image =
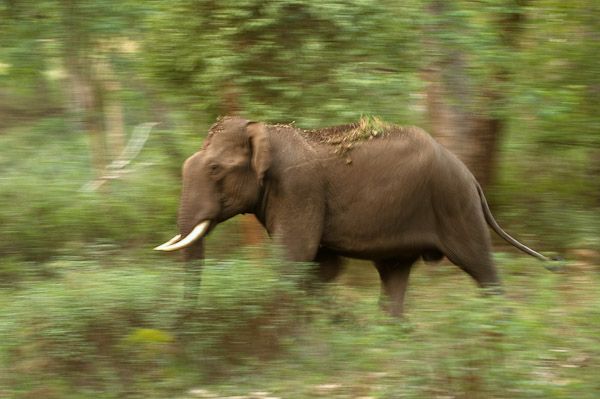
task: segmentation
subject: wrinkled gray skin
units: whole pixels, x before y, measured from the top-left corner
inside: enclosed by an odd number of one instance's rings
[[[494,221],[477,182],[464,164],[421,129],[411,128],[358,143],[344,156],[334,154],[335,146],[308,139],[296,128],[289,126],[272,126],[234,117],[222,119],[213,126],[203,148],[186,160],[183,169],[183,188],[178,222],[181,235],[185,236],[201,221],[210,220],[210,228],[240,213],[253,213],[277,243],[281,244],[290,260],[317,262],[319,275],[323,281],[333,280],[340,271],[342,256],[369,260],[373,262],[381,278],[382,306],[393,316],[401,316],[410,269],[418,259],[439,260],[444,256],[465,271],[482,287],[499,287],[500,280],[491,259],[490,237],[486,221],[505,239],[525,252],[541,259],[547,259],[512,239]],[[189,260],[203,258],[203,243],[202,238],[184,250]]]

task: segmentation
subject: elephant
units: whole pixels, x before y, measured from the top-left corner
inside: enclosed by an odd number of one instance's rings
[[[444,257],[467,273],[481,287],[501,291],[501,281],[491,258],[491,240],[488,225],[507,242],[529,255],[545,261],[550,259],[519,242],[504,231],[494,219],[481,187],[464,163],[421,128],[392,125],[377,118],[362,118],[359,122],[313,130],[300,129],[292,124],[268,124],[232,116],[218,119],[210,129],[201,149],[184,161],[182,172],[182,189],[178,219],[179,235],[154,249],[161,251],[183,250],[188,261],[203,259],[203,237],[220,223],[238,214],[253,213],[273,240],[282,247],[288,261],[313,262],[322,281],[335,279],[342,267],[342,257],[371,260],[381,277],[381,307],[392,316],[402,316],[410,269],[417,260],[436,261]]]

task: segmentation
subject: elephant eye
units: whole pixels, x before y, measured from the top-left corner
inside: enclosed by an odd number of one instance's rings
[[[218,173],[220,169],[220,167],[219,165],[215,163],[211,163],[209,166],[209,170],[212,175],[214,175]]]

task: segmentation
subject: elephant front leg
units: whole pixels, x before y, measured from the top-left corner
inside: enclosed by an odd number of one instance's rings
[[[321,288],[323,288],[324,283],[329,283],[336,279],[341,272],[344,266],[344,259],[335,253],[325,248],[319,248],[319,249],[314,260],[314,265],[306,276],[304,276],[305,286],[308,290],[316,293],[321,292]]]
[[[375,264],[381,279],[381,293],[380,304],[381,308],[393,317],[402,317],[404,309],[404,303],[407,286],[411,268],[416,260],[416,258],[400,259],[381,261],[376,261]]]
[[[293,262],[314,262],[320,249],[320,240],[322,231],[321,222],[316,216],[309,213],[305,214],[299,214],[292,217],[286,214],[280,215],[276,213],[271,218],[271,223],[267,225],[267,229],[278,247],[282,249],[286,260]]]
[[[344,266],[344,260],[334,252],[326,248],[320,248],[317,253],[315,260],[317,264],[315,273],[318,280],[327,283],[333,281],[341,272]]]

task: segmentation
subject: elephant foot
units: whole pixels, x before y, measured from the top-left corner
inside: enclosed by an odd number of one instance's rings
[[[404,318],[404,304],[396,302],[385,296],[382,296],[379,300],[379,306],[380,310],[388,315],[393,318],[400,319]]]

